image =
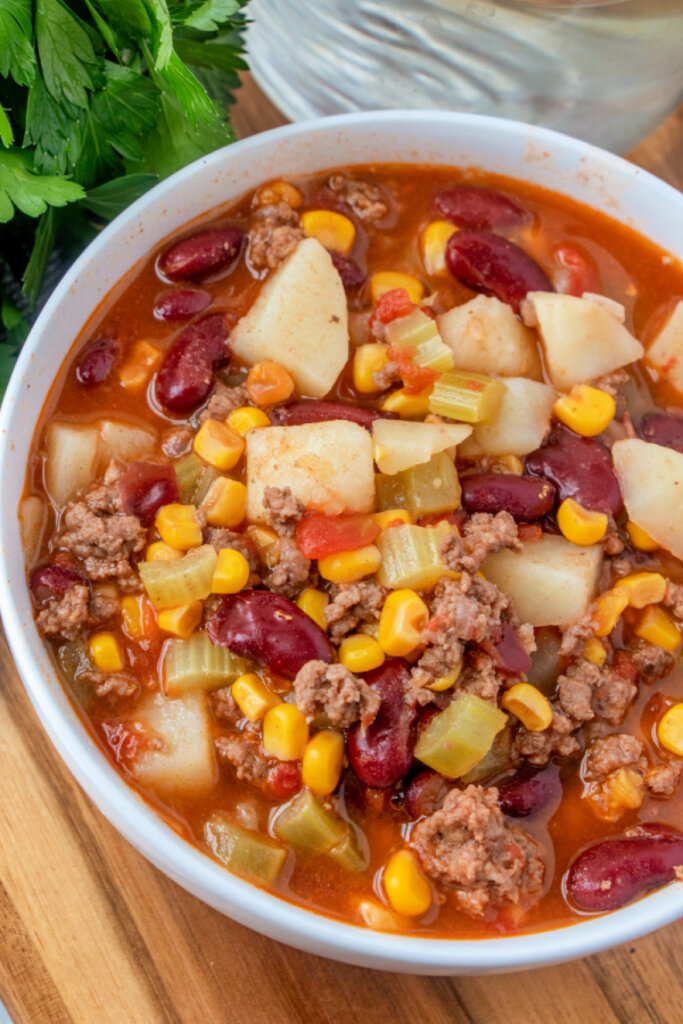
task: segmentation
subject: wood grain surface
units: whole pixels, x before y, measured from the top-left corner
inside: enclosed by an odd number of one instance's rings
[[[0,996],[16,1024],[268,1024],[378,1022],[445,1024],[557,1024],[678,1024],[682,1019],[683,920],[633,944],[573,963],[532,972],[481,978],[435,979],[376,972],[338,964],[292,950],[231,922],[167,880],[114,831],[72,780],[45,737],[20,682],[3,639],[0,649]],[[632,154],[638,163],[680,187],[683,183],[683,110],[678,111]],[[234,117],[240,137],[284,122],[282,117],[247,78]]]

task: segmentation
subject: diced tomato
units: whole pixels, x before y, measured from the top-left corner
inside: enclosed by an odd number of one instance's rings
[[[270,795],[276,799],[288,799],[302,789],[301,771],[298,762],[279,762],[268,770],[265,787]]]
[[[526,542],[536,542],[541,540],[543,535],[543,531],[541,527],[538,523],[518,523],[518,536],[521,541]]]
[[[436,315],[434,311],[430,307],[426,306],[421,306],[420,308],[423,313],[433,320],[436,320]]]
[[[321,513],[316,513],[302,518],[297,526],[296,541],[305,557],[318,559],[341,552],[355,550],[372,543],[379,533],[380,528],[370,515],[358,514],[343,514],[335,516],[328,516]]]
[[[555,251],[555,256],[560,268],[554,279],[556,291],[575,296],[580,296],[585,292],[600,293],[601,285],[598,273],[592,263],[574,248],[567,246],[559,246]]]
[[[430,368],[417,366],[413,364],[414,349],[408,346],[389,347],[387,353],[390,360],[396,362],[407,392],[416,394],[432,386],[437,378],[437,373]]]
[[[415,308],[406,289],[400,288],[388,291],[382,295],[370,317],[370,323],[377,321],[386,324],[400,317],[408,316]]]

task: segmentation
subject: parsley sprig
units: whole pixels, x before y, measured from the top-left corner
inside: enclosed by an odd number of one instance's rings
[[[27,329],[27,321],[39,303],[46,269],[56,249],[64,260],[73,257],[98,229],[159,179],[235,138],[226,115],[238,82],[237,72],[246,66],[241,56],[245,0],[0,0],[0,331],[5,330],[0,349],[0,394]]]

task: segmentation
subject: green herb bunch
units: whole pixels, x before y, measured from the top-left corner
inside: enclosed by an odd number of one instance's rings
[[[245,0],[0,0],[0,319],[5,335],[0,347],[0,394],[27,329],[27,319],[38,303],[48,261],[56,248],[64,259],[71,259],[105,222],[117,214],[159,179],[234,139],[226,114],[238,82],[237,71],[246,67],[241,57]]]

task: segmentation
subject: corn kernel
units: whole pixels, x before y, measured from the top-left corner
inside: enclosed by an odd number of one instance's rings
[[[523,474],[524,467],[522,461],[517,455],[511,454],[495,457],[495,465],[501,467],[509,474],[518,476]]]
[[[596,607],[592,615],[594,633],[596,637],[608,636],[616,626],[622,613],[628,605],[628,596],[625,591],[618,591],[610,590],[600,595],[595,602]]]
[[[241,675],[233,684],[231,690],[232,695],[242,713],[252,722],[260,721],[270,709],[282,703],[281,698],[269,689],[257,675],[253,673]]]
[[[342,552],[324,557],[318,561],[318,571],[323,578],[334,583],[354,582],[377,571],[381,563],[381,553],[375,545],[371,544],[352,551]]]
[[[462,670],[462,662],[460,662],[456,668],[445,675],[438,678],[431,684],[427,688],[434,692],[443,692],[451,688],[457,682]]]
[[[89,643],[89,650],[98,671],[106,673],[118,672],[122,671],[124,664],[123,656],[119,645],[115,637],[109,633],[99,633],[91,637]]]
[[[597,637],[592,637],[585,641],[583,652],[583,657],[587,660],[599,667],[603,666],[606,660],[607,655],[604,647]]]
[[[226,547],[218,552],[218,557],[212,580],[212,593],[221,594],[234,594],[242,590],[249,580],[250,568],[248,561],[240,551]]]
[[[517,683],[505,692],[501,700],[501,706],[516,716],[529,731],[541,731],[547,728],[552,720],[552,710],[548,700],[536,687],[528,683]]]
[[[361,900],[358,905],[358,911],[363,922],[367,927],[376,931],[392,931],[405,930],[406,924],[389,909],[371,900]]]
[[[121,600],[120,607],[124,628],[131,639],[138,640],[142,639],[145,633],[144,628],[141,601],[142,599],[133,595],[125,595]]]
[[[663,748],[683,758],[683,703],[679,703],[667,709],[657,725],[657,735],[659,742]]]
[[[183,551],[174,549],[162,541],[158,541],[150,544],[146,549],[145,556],[146,561],[171,561],[179,559],[183,557]]]
[[[560,505],[557,514],[557,522],[560,529],[565,538],[576,545],[585,546],[594,544],[602,540],[607,532],[608,518],[605,513],[587,510],[580,505],[572,498],[567,498]]]
[[[344,754],[344,735],[337,730],[329,728],[320,731],[311,738],[304,749],[302,761],[302,782],[314,793],[320,796],[328,795],[334,791],[339,783],[343,766]]]
[[[194,451],[206,462],[220,471],[226,471],[235,467],[243,454],[245,446],[244,438],[234,430],[226,423],[211,419],[205,421],[199,429],[194,439],[193,444]]]
[[[168,504],[159,509],[155,522],[156,527],[164,542],[170,547],[179,551],[184,551],[202,544],[202,530],[197,517],[196,510],[193,505],[173,504]]]
[[[297,760],[301,758],[309,738],[309,729],[306,720],[295,704],[283,703],[268,710],[263,718],[263,731],[262,742],[265,753],[280,760]]]
[[[416,393],[411,393],[405,388],[398,389],[390,394],[382,403],[381,407],[383,411],[394,412],[404,419],[423,419],[429,412],[429,400],[432,389],[431,387]]]
[[[433,275],[444,274],[447,270],[445,255],[448,241],[457,228],[453,223],[443,220],[437,220],[427,225],[422,234],[421,241],[422,260],[428,274]]]
[[[354,243],[356,232],[355,224],[347,217],[332,210],[321,209],[308,211],[301,215],[301,226],[306,236],[315,238],[327,249],[347,256]]]
[[[259,191],[256,198],[259,206],[269,206],[276,205],[283,202],[295,209],[299,208],[303,202],[303,196],[299,189],[285,181],[279,180],[263,186]]]
[[[406,289],[411,302],[418,306],[424,296],[424,289],[422,283],[412,275],[401,272],[384,271],[373,274],[370,281],[371,299],[375,305],[385,293],[397,289]]]
[[[385,601],[380,614],[378,633],[378,641],[385,653],[391,657],[403,657],[415,650],[421,644],[421,634],[428,621],[429,615],[427,606],[415,591],[408,589],[402,589],[391,592]]]
[[[433,897],[431,888],[423,872],[416,854],[412,850],[402,849],[391,855],[384,869],[383,878],[384,887],[390,904],[397,913],[410,917],[422,916],[431,906]]]
[[[681,643],[680,631],[673,617],[665,610],[658,606],[648,606],[643,612],[634,630],[635,635],[652,643],[670,652],[675,651]]]
[[[412,519],[407,509],[392,509],[378,512],[371,514],[371,517],[380,528],[382,530],[404,523],[411,524]]]
[[[325,618],[324,611],[329,602],[329,595],[322,591],[309,587],[303,590],[296,601],[297,606],[324,630],[328,629]]]
[[[272,423],[267,414],[263,409],[252,406],[243,406],[233,411],[227,418],[227,424],[237,433],[243,436],[250,430],[268,426]]]
[[[660,573],[648,572],[640,572],[623,577],[616,582],[613,587],[614,590],[623,590],[627,593],[629,608],[642,609],[648,605],[660,603],[665,598],[667,586],[665,578]]]
[[[154,371],[160,363],[162,358],[162,352],[158,349],[145,341],[139,341],[133,347],[129,360],[119,368],[118,373],[121,385],[128,390],[134,391],[140,390],[146,385]]]
[[[387,346],[379,343],[367,343],[359,346],[355,351],[353,361],[353,381],[356,391],[362,394],[377,394],[381,389],[374,383],[373,374],[382,370],[389,360]]]
[[[224,477],[219,477],[211,484],[207,493],[201,503],[201,507],[206,514],[208,525],[216,527],[231,528],[241,523],[246,514],[246,503],[247,495],[245,485],[239,481]]]
[[[160,629],[182,639],[187,639],[197,629],[201,622],[203,614],[203,602],[198,600],[185,605],[158,611],[158,625]]]
[[[267,406],[286,401],[295,390],[295,381],[283,365],[270,359],[252,365],[247,378],[246,387],[250,399],[256,406]]]
[[[588,385],[582,384],[576,386],[567,394],[560,397],[554,404],[553,412],[560,421],[582,436],[593,437],[605,430],[614,417],[616,406],[614,398],[606,392]]]
[[[246,533],[256,548],[261,561],[267,568],[272,569],[279,563],[280,557],[280,543],[278,534],[275,531],[268,527],[257,525],[248,526]]]
[[[629,768],[621,768],[609,777],[606,784],[608,795],[608,800],[614,813],[622,809],[636,810],[642,805],[645,794],[645,782],[641,774]]]
[[[360,634],[353,634],[346,637],[341,643],[338,653],[340,662],[351,672],[357,674],[362,674],[380,666],[385,661],[385,654],[377,640],[368,635]]]
[[[658,550],[660,546],[646,531],[633,522],[629,521],[626,525],[626,529],[633,545],[638,549],[644,551],[651,551]]]

